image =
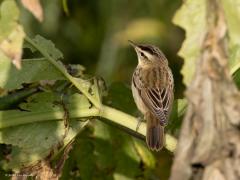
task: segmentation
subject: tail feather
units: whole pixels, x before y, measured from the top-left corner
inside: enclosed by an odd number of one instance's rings
[[[147,125],[146,142],[147,144],[150,149],[158,151],[162,149],[164,145],[165,141],[164,134],[164,126],[161,126],[161,125],[158,119],[151,115],[147,118]]]

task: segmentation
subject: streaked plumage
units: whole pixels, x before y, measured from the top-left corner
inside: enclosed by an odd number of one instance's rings
[[[173,77],[170,69],[168,66],[168,62],[166,58],[162,52],[156,47],[151,45],[137,45],[131,42],[135,49],[137,53],[139,62],[133,74],[132,81],[132,90],[134,99],[139,110],[143,113],[145,118],[147,122],[147,127],[146,140],[147,144],[151,149],[155,150],[159,150],[163,147],[164,143],[164,128],[167,124],[173,100]]]

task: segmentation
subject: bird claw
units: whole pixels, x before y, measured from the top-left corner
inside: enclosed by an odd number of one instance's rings
[[[143,121],[141,117],[137,117],[137,121],[138,121],[136,128],[136,131],[138,131],[140,126],[142,122]]]

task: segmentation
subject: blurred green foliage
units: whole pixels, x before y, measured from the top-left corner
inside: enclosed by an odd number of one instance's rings
[[[132,72],[137,64],[137,59],[135,53],[126,40],[130,39],[139,43],[151,43],[160,47],[169,59],[170,65],[173,71],[176,85],[176,97],[182,97],[183,88],[182,77],[179,72],[182,65],[182,60],[177,56],[177,52],[181,46],[183,38],[183,31],[172,24],[171,20],[176,10],[181,4],[180,0],[169,1],[165,0],[161,1],[155,0],[150,1],[140,0],[129,1],[125,0],[93,1],[81,1],[75,0],[67,1],[69,16],[64,12],[62,5],[58,0],[42,1],[45,17],[43,23],[39,23],[28,11],[23,8],[21,12],[21,21],[27,34],[31,36],[38,34],[52,40],[59,49],[63,52],[65,63],[80,64],[85,66],[88,74],[94,74],[102,76],[108,83],[118,81],[124,82],[130,84]]]

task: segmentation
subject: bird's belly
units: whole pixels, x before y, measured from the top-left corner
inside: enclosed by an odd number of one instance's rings
[[[147,108],[142,100],[141,96],[139,95],[138,91],[133,84],[132,82],[132,92],[135,103],[136,104],[138,109],[140,110],[142,114],[146,114],[147,110],[148,112]]]

